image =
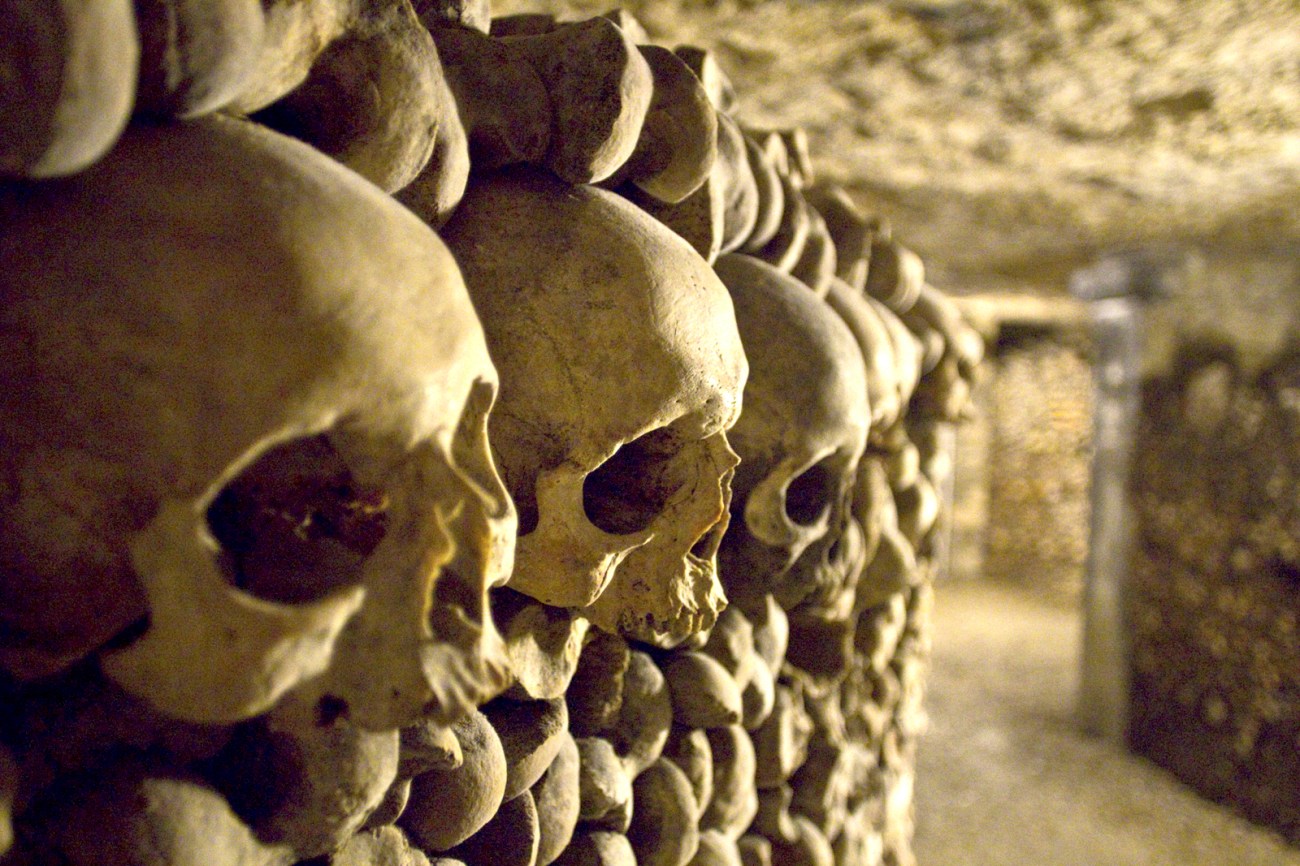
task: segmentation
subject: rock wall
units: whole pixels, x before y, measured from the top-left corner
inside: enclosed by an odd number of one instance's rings
[[[1200,0],[1194,13],[1170,0],[684,0],[631,0],[629,7],[659,40],[697,44],[715,51],[734,77],[746,115],[762,125],[807,127],[824,176],[847,186],[862,207],[887,216],[945,284],[961,292],[1023,290],[1060,296],[1073,270],[1087,265],[1099,250],[1164,241],[1199,240],[1251,249],[1260,238],[1300,240],[1294,202],[1300,190],[1300,157],[1293,144],[1300,122],[1300,73],[1292,61],[1300,9],[1285,0]],[[509,0],[513,9],[601,13],[601,0]]]
[[[479,3],[228,0],[218,4],[10,0],[0,59],[23,83],[0,115],[0,345],[11,382],[0,399],[0,857],[4,866],[518,866],[910,864],[912,790],[929,649],[932,589],[951,426],[961,420],[983,344],[909,251],[833,186],[817,183],[801,131],[747,128],[715,56],[690,46],[656,47],[624,12],[567,24],[539,14],[496,18]]]

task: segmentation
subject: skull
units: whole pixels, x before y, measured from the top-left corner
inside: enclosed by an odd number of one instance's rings
[[[597,626],[665,646],[711,626],[725,601],[716,575],[716,550],[727,521],[731,476],[737,460],[724,433],[738,416],[747,367],[727,292],[701,258],[673,233],[625,200],[596,188],[567,186],[528,168],[488,177],[473,185],[443,234],[463,269],[502,379],[501,398],[493,417],[493,447],[520,514],[520,536],[511,587],[549,605],[581,609]]]
[[[743,414],[731,434],[742,462],[736,474],[733,513],[738,524],[725,537],[720,555],[722,574],[728,596],[745,610],[761,604],[769,591],[786,610],[796,606],[814,591],[851,582],[862,565],[864,546],[849,512],[854,478],[865,444],[869,423],[865,367],[859,347],[844,322],[807,287],[764,262],[742,255],[721,256],[715,268],[732,293],[740,332],[752,365]]]
[[[831,568],[829,562],[819,564],[825,579],[812,581],[815,587],[789,615],[791,635],[790,656],[793,665],[813,676],[839,678],[852,663],[855,621],[860,610],[879,603],[906,586],[897,570],[888,568],[889,557],[875,559],[883,535],[889,534],[886,545],[897,543],[898,524],[893,495],[885,478],[882,457],[869,451],[860,461],[854,478],[851,511],[843,516],[845,528],[835,549],[844,568]],[[825,300],[849,328],[865,359],[872,439],[885,427],[897,427],[900,388],[894,362],[894,345],[880,316],[867,299],[842,280],[832,279]],[[793,571],[805,563],[802,558]]]
[[[871,439],[878,439],[882,431],[895,426],[905,407],[895,356],[894,341],[882,317],[869,299],[842,280],[832,279],[825,299],[849,327],[858,343],[866,363],[869,400],[871,411]]]
[[[118,636],[102,655],[101,666],[119,684],[177,718],[222,724],[258,715],[290,692],[366,728],[394,728],[422,712],[452,716],[499,688],[499,639],[486,614],[487,589],[509,573],[515,515],[490,459],[485,426],[497,383],[481,331],[453,260],[427,227],[370,184],[310,148],[247,122],[214,117],[191,124],[136,128],[95,168],[59,185],[0,189],[0,331],[9,375],[25,384],[0,397],[0,440],[5,458],[0,504],[0,665],[23,678],[56,671]]]

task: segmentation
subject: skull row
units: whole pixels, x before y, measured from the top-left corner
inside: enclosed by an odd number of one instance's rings
[[[738,581],[732,600],[748,599],[725,610],[698,651],[695,642],[655,653],[672,700],[664,700],[662,686],[620,689],[619,682],[654,682],[654,660],[599,632],[588,640],[567,693],[571,724],[579,738],[583,804],[573,839],[558,862],[699,864],[743,862],[840,863],[906,862],[910,832],[910,788],[924,660],[925,569],[917,566],[913,548],[927,549],[935,517],[934,483],[921,471],[920,455],[900,428],[880,439],[869,461],[861,461],[865,427],[859,427],[850,485],[823,484],[808,498],[807,511],[825,517],[843,500],[854,519],[839,522],[865,539],[861,557],[808,557],[804,553],[821,542],[820,554],[845,537],[826,520],[800,549],[767,551],[773,560],[743,572],[721,568]],[[796,404],[799,417],[816,421],[775,448],[798,442],[811,453],[862,415],[865,378],[844,373],[848,333],[862,352],[873,346],[853,326],[841,331],[807,289],[756,260],[723,256],[715,268],[731,289],[741,333],[752,359],[745,392],[746,410],[728,436],[748,462],[757,462],[753,441],[783,428],[783,416],[763,407]],[[746,613],[784,624],[786,615],[770,591],[775,586],[805,625],[837,620],[853,641],[849,660],[826,669],[818,665],[816,628],[804,628],[801,651],[811,670],[783,663],[787,634],[783,626],[756,639]],[[754,488],[737,475],[732,528],[724,539],[724,551],[743,520]],[[841,691],[845,682],[873,683],[868,657],[876,659],[880,690],[864,698],[861,688]],[[881,323],[890,315],[845,288],[842,306],[852,310],[853,298]],[[830,409],[799,405],[794,381],[816,392]],[[805,462],[773,484],[784,497],[811,465]],[[755,420],[753,440],[743,438],[746,419]],[[789,518],[794,508],[778,498],[779,513]],[[769,662],[758,650],[781,646]],[[876,625],[896,627],[880,641]],[[839,601],[838,621],[826,598]],[[764,544],[741,534],[741,545]],[[855,595],[865,577],[870,583],[863,594]],[[766,481],[774,471],[754,473]]]
[[[458,270],[427,229],[330,161],[252,125],[215,119],[182,126],[134,128],[109,158],[71,181],[7,190],[23,218],[5,226],[6,330],[21,391],[9,392],[5,430],[11,507],[5,511],[5,667],[21,677],[41,676],[85,656],[148,611],[148,629],[136,641],[105,654],[106,670],[174,714],[217,723],[256,715],[303,681],[386,728],[430,707],[448,717],[492,691],[495,636],[485,615],[485,589],[505,582],[549,605],[581,609],[596,624],[653,642],[676,641],[710,626],[723,602],[713,563],[726,525],[730,475],[737,462],[723,432],[737,421],[747,368],[729,297],[716,275],[649,217],[615,196],[518,171],[478,184],[445,235],[459,256],[508,382],[493,418],[496,460],[522,515],[517,564],[511,569],[514,513],[487,448],[486,419],[497,380]],[[757,410],[734,432],[748,453],[744,528],[759,544],[736,556],[736,599],[744,597],[744,556],[782,559],[755,580],[771,580],[845,519],[849,481],[866,439],[865,380],[852,335],[823,304],[773,273],[738,257],[740,318],[755,334],[789,323],[775,344],[799,349],[763,367],[776,375],[750,389]],[[402,682],[378,688],[368,672],[325,671],[337,641],[375,658],[410,658]],[[271,174],[301,195],[269,214],[254,191]],[[777,403],[792,371],[812,401],[792,412]],[[201,193],[181,165],[201,165],[229,182]],[[230,245],[260,223],[280,247]],[[457,671],[445,693],[433,694],[426,668]],[[638,376],[605,376],[625,353],[637,358]],[[438,656],[447,644],[464,645],[463,669]],[[382,266],[362,252],[384,233]],[[334,247],[311,242],[317,225],[331,229]],[[597,257],[555,256],[552,245]],[[403,635],[397,610],[416,613]]]
[[[665,193],[661,140],[614,160],[620,196],[525,167],[474,177],[449,223],[439,166],[404,199],[421,221],[340,162],[393,189],[358,157],[321,153],[250,122],[217,116],[182,124],[133,124],[104,158],[68,180],[0,187],[1,328],[16,388],[4,397],[5,494],[0,512],[0,662],[19,695],[94,667],[151,709],[230,738],[219,748],[163,768],[129,761],[113,766],[110,786],[77,790],[46,840],[54,845],[71,820],[101,817],[117,795],[175,798],[179,825],[234,807],[230,851],[272,841],[269,863],[354,846],[397,844],[388,830],[356,835],[368,819],[404,811],[394,800],[488,735],[472,727],[449,743],[446,726],[472,724],[475,708],[509,686],[505,701],[555,702],[568,688],[590,623],[666,652],[688,640],[701,645],[731,595],[737,617],[759,618],[788,607],[806,668],[819,676],[843,676],[841,656],[812,661],[820,629],[842,650],[866,599],[896,592],[911,579],[901,552],[881,570],[889,590],[859,588],[892,526],[859,467],[871,436],[894,430],[920,374],[923,345],[897,316],[845,283],[837,307],[786,273],[832,262],[829,228],[811,249],[794,215],[819,213],[803,199],[799,138],[745,134],[721,111],[728,92],[705,56],[679,50],[674,61],[641,47],[663,99],[646,98],[648,131],[707,99],[694,139],[715,137],[718,157]],[[316,71],[283,45],[309,31],[317,43],[383,45],[373,22],[404,20],[398,4],[314,4],[277,10],[279,57]],[[688,711],[695,690],[743,714],[720,725],[736,743],[775,705],[779,658],[715,678],[726,699],[692,685],[674,704],[688,730],[712,730],[709,701]],[[740,236],[768,260],[727,254],[713,268],[663,223],[682,229],[696,180],[730,245]],[[242,768],[277,768],[290,761],[283,803],[241,801]],[[764,204],[765,243],[745,213],[757,167],[771,163],[786,205]],[[405,729],[434,726],[433,765],[402,764]],[[686,683],[713,667],[688,645],[662,664]],[[535,67],[536,36],[575,31],[547,22],[508,46]],[[634,751],[615,755],[632,784],[661,761]],[[293,105],[258,117],[282,125],[315,105],[310,86]],[[674,771],[660,768],[645,785],[680,791]],[[603,40],[620,27],[597,23],[581,32]],[[668,73],[691,61],[693,88]],[[496,47],[453,27],[443,37]],[[537,163],[564,177],[549,146]],[[684,204],[670,214],[642,194]]]
[[[688,64],[697,54],[680,55],[646,43],[645,31],[625,12],[568,24],[538,14],[493,19],[487,0],[220,0],[216,2],[101,0],[6,0],[0,11],[15,24],[0,37],[0,61],[20,84],[0,96],[0,176],[38,178],[61,177],[85,169],[114,146],[129,122],[200,118],[217,112],[246,116],[313,145],[391,193],[412,185],[407,201],[435,224],[442,222],[463,193],[471,162],[480,171],[520,162],[541,165],[570,183],[629,183],[662,201],[678,201],[702,183],[714,159],[717,122],[703,86]]]

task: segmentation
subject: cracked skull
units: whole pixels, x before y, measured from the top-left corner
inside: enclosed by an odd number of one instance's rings
[[[517,562],[510,586],[549,605],[579,609],[599,627],[666,646],[711,626],[725,602],[716,575],[716,551],[726,523],[735,456],[725,434],[738,415],[747,368],[728,293],[704,261],[676,235],[625,200],[597,188],[564,185],[541,173],[521,168],[474,183],[444,234],[462,267],[502,380],[501,400],[493,416],[493,448],[521,516]]]
[[[479,324],[453,260],[430,229],[368,183],[308,147],[246,122],[215,118],[191,124],[136,128],[95,168],[61,184],[0,190],[0,330],[9,374],[24,385],[0,397],[4,461],[0,519],[0,666],[23,679],[49,674],[97,650],[106,675],[176,718],[218,723],[250,718],[292,693],[368,728],[395,728],[417,715],[454,716],[500,688],[499,639],[487,614],[487,590],[509,574],[515,514],[487,450],[486,423],[497,385]]]
[[[720,256],[715,268],[733,295],[739,329],[751,362],[751,374],[744,396],[744,412],[730,435],[742,462],[734,479],[733,526],[725,537],[719,559],[727,596],[747,610],[761,604],[768,592],[787,610],[816,593],[830,598],[835,588],[852,582],[863,565],[864,547],[859,528],[850,513],[853,484],[869,426],[865,367],[859,347],[843,321],[806,286],[759,260],[743,255]]]

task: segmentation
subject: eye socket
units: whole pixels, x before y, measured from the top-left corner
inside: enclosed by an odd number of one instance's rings
[[[583,489],[583,504],[587,517],[595,526],[608,533],[622,535],[643,531],[663,512],[674,495],[690,481],[682,461],[676,459],[683,446],[680,436],[669,428],[659,428],[623,445],[604,463],[585,478]]]
[[[836,455],[830,455],[810,467],[790,482],[786,494],[786,511],[789,518],[795,523],[802,526],[810,526],[816,523],[831,506],[835,495],[835,476],[829,464]]]
[[[361,582],[361,565],[380,543],[386,531],[388,499],[384,491],[359,485],[324,434],[284,443],[264,453],[218,494],[205,515],[211,532],[221,546],[221,563],[232,585],[261,599],[297,605],[324,598],[338,589]]]

